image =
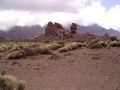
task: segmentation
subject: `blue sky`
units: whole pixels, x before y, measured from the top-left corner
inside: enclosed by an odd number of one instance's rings
[[[102,6],[103,5],[104,7],[106,7],[107,10],[110,9],[111,7],[114,7],[115,5],[120,5],[120,0],[100,0]],[[91,4],[93,0],[88,0],[86,1],[86,5],[91,5]],[[95,0],[94,0],[95,1]],[[97,0],[96,0],[97,1]]]
[[[106,7],[107,9],[111,9],[110,8],[115,6],[116,5],[120,5],[120,0],[102,0],[102,5]]]

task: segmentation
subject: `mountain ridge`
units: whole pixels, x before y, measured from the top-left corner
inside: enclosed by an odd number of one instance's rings
[[[2,30],[0,30],[0,37],[3,37],[9,39],[16,40],[20,40],[29,38],[39,36],[45,33],[45,29],[43,28],[46,28],[39,25],[33,25],[31,26],[15,26],[6,31]],[[85,26],[81,25],[78,25],[77,29],[77,33],[82,33],[80,34],[88,33],[99,36],[103,36],[103,35],[107,34],[111,36],[118,36],[116,37],[120,38],[120,32],[117,30],[111,29],[113,28],[109,29],[105,29],[105,28],[100,26],[96,24],[92,24],[94,25]],[[70,30],[67,28],[69,27],[65,28],[66,30]]]

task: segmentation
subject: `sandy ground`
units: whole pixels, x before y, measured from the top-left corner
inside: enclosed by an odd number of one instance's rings
[[[0,72],[5,71],[9,74],[11,74],[18,78],[26,81],[27,83],[27,85],[26,90],[120,90],[120,48],[115,48],[107,49],[109,48],[105,48],[103,49],[94,50],[86,49],[79,49],[65,53],[55,57],[56,56],[47,56],[41,55],[25,58],[27,59],[15,60],[5,60],[1,59],[0,62]]]

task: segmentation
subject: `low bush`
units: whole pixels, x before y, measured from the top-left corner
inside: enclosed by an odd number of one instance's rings
[[[56,50],[62,47],[63,47],[63,45],[55,43],[53,44],[51,44],[47,45],[48,48],[52,50]]]
[[[21,50],[19,51],[14,51],[9,54],[8,53],[7,59],[16,59],[21,58],[25,56],[23,51]]]
[[[63,47],[57,50],[61,53],[62,52],[66,52],[70,50],[68,47]]]
[[[2,89],[3,90],[4,90],[3,87],[4,88],[8,88],[6,89],[5,90],[23,90],[25,89],[25,84],[27,84],[23,81],[19,80],[14,77],[10,75],[3,75],[5,76],[0,75],[0,88],[1,88],[0,90]]]
[[[82,43],[77,42],[73,42],[68,44],[67,44],[63,47],[58,50],[60,52],[65,52],[79,48],[83,47],[82,46]]]
[[[90,49],[98,49],[103,47],[103,45],[96,43],[91,45],[90,44]]]
[[[107,43],[103,41],[96,41],[98,42],[91,43],[87,46],[91,49],[99,49],[105,47],[107,47]]]
[[[109,46],[112,47],[120,47],[120,42],[118,41],[113,41],[109,43]]]
[[[0,52],[4,52],[6,49],[2,47],[0,47]]]
[[[52,54],[52,51],[48,48],[44,46],[42,47],[35,48],[35,52],[39,54]]]
[[[23,57],[36,55],[41,54],[52,54],[51,50],[45,47],[36,47],[32,48],[29,47],[25,48],[23,50],[15,51],[11,52],[7,57],[7,59],[18,59]]]
[[[18,45],[13,45],[13,47],[9,50],[12,51],[16,51],[21,50],[25,47]]]
[[[118,41],[118,38],[115,36],[111,36],[110,39],[112,41]]]

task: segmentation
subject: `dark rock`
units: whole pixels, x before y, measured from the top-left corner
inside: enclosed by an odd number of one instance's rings
[[[72,34],[76,34],[77,26],[77,24],[76,23],[72,23],[71,28],[70,26],[71,32]]]

